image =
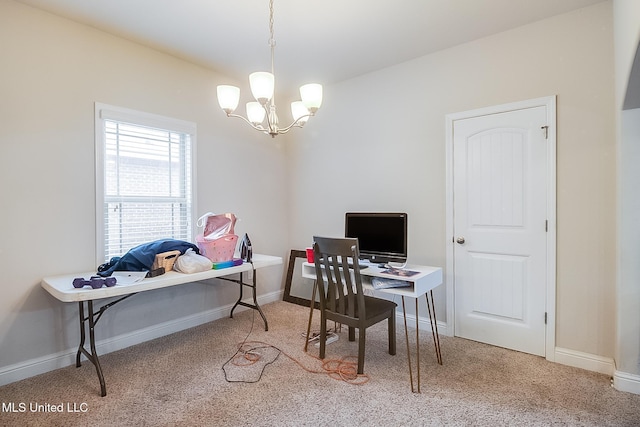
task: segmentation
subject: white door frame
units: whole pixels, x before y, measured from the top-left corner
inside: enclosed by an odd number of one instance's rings
[[[453,240],[454,232],[453,188],[453,130],[455,121],[464,119],[541,106],[545,106],[547,111],[548,135],[547,142],[549,146],[547,158],[547,218],[548,222],[547,245],[546,310],[547,314],[545,346],[546,360],[555,361],[555,330],[556,286],[556,96],[550,96],[457,113],[447,114],[446,120],[446,258],[445,275],[444,279],[446,287],[446,310],[447,332],[449,336],[453,336],[455,332],[454,269],[454,244]]]

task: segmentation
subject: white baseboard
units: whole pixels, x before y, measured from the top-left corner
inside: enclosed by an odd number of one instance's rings
[[[619,371],[615,371],[613,377],[613,387],[620,391],[633,393],[636,394],[640,394],[640,375],[631,374],[624,372]]]
[[[614,359],[572,350],[556,347],[553,361],[562,364],[608,375],[613,375],[615,368]]]
[[[612,376],[613,378],[613,387],[617,390],[636,394],[640,394],[640,375],[632,374],[616,370],[614,359],[576,351],[560,348],[555,348],[555,362],[596,372]]]
[[[177,319],[96,342],[96,350],[98,355],[102,355],[187,329],[228,316],[233,304],[215,308]],[[67,349],[67,350],[18,363],[0,368],[0,386],[71,365],[75,364],[77,348]],[[283,290],[262,295],[257,298],[260,305],[271,303],[282,299]],[[236,312],[248,310],[245,306],[238,306]],[[82,362],[88,363],[85,357]]]

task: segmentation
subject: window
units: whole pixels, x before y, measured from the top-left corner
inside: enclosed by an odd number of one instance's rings
[[[112,256],[121,256],[136,245],[164,238],[169,238],[192,241],[193,208],[192,197],[194,193],[192,160],[195,142],[196,124],[102,104],[96,104],[96,184],[97,250],[98,263],[107,262]]]

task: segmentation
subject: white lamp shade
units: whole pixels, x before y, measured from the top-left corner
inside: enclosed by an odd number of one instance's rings
[[[222,109],[228,114],[232,113],[237,108],[239,101],[240,93],[240,89],[237,87],[229,85],[217,85],[217,95],[219,104]]]
[[[291,110],[294,121],[300,119],[298,123],[302,125],[308,121],[309,117],[309,111],[306,107],[302,101],[296,101],[291,103]],[[301,117],[306,115],[306,117],[301,118]]]
[[[273,97],[275,84],[275,80],[274,75],[268,72],[253,72],[249,77],[251,90],[254,97],[260,104],[265,104]]]
[[[252,124],[257,125],[263,122],[266,114],[264,107],[258,102],[248,102],[246,105],[246,111],[248,119]]]
[[[302,99],[302,103],[306,106],[310,113],[315,113],[320,107],[322,103],[322,99],[323,93],[322,85],[313,83],[311,84],[307,84],[300,87],[300,94]]]

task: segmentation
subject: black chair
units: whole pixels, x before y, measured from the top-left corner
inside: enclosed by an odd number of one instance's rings
[[[320,312],[320,345],[319,356],[322,360],[325,356],[327,328],[327,320],[331,320],[348,326],[349,336],[349,341],[355,341],[355,329],[358,329],[359,340],[358,345],[358,374],[363,374],[365,350],[366,331],[368,327],[387,319],[388,325],[389,355],[396,355],[395,311],[397,306],[395,302],[370,296],[364,295],[360,270],[357,262],[359,254],[358,240],[353,238],[336,238],[314,237],[314,251],[316,278],[316,285],[319,292]],[[355,260],[350,267],[348,259]]]

